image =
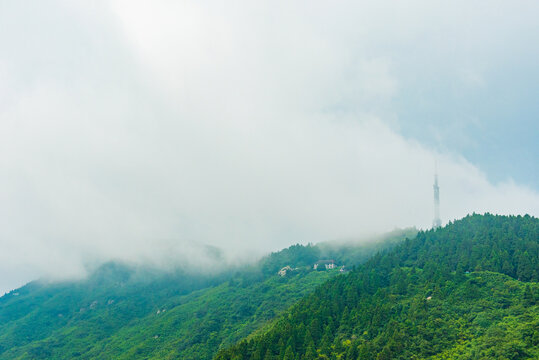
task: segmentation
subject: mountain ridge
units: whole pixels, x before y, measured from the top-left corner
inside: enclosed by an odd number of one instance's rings
[[[224,272],[212,275],[189,272],[179,269],[173,272],[146,271],[142,268],[133,268],[125,264],[106,263],[84,280],[55,283],[33,282],[0,298],[0,358],[158,358],[211,359],[219,347],[229,345],[271,323],[277,315],[331,277],[339,274],[338,270],[329,272],[312,270],[312,263],[322,257],[333,256],[339,264],[352,259],[363,261],[384,247],[393,246],[415,231],[408,229],[365,245],[354,244],[337,246],[295,245],[265,257],[255,264],[230,268]],[[287,264],[299,268],[283,277],[277,276],[277,271]]]
[[[375,359],[492,359],[538,358],[539,354],[539,311],[538,307],[539,219],[528,216],[500,216],[475,214],[438,229],[419,232],[415,239],[409,239],[392,249],[379,253],[349,274],[329,280],[282,315],[270,330],[253,339],[245,340],[216,354],[215,360],[234,359]],[[483,341],[488,334],[494,336],[496,340]],[[475,318],[484,318],[479,324],[474,323]],[[517,326],[510,326],[516,316]]]

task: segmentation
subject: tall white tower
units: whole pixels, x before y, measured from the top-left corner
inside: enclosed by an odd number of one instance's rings
[[[434,210],[433,229],[435,229],[441,227],[440,213],[439,208],[439,192],[438,179],[437,170],[436,168],[434,179],[434,183],[433,187],[434,193]]]

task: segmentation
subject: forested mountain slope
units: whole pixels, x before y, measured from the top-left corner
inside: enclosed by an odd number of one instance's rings
[[[330,280],[285,313],[269,331],[218,353],[216,360],[231,359],[378,359],[539,359],[539,220],[533,217],[495,216],[487,214],[470,216],[439,229],[419,233],[415,239],[407,240],[392,250],[377,255],[353,272]]]
[[[329,243],[322,246],[308,246],[296,245],[265,257],[257,264],[232,268],[217,274],[202,274],[184,269],[173,272],[163,272],[112,263],[101,267],[86,280],[50,284],[39,282],[33,282],[0,298],[0,359],[71,359],[75,358],[90,359],[159,359],[168,358],[191,359],[211,359],[220,347],[230,345],[260,328],[269,325],[274,318],[325,281],[339,273],[338,269],[331,271],[312,271],[313,262],[330,256],[338,264],[353,265],[350,261],[364,261],[377,251],[401,243],[405,236],[415,235],[415,229],[394,233],[366,244],[348,242],[333,246]],[[277,276],[277,271],[287,265],[297,269],[283,277]]]

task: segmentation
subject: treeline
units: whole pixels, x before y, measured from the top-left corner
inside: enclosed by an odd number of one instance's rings
[[[414,228],[407,228],[405,229],[398,229],[383,235],[361,240],[353,239],[337,241],[329,241],[320,243],[315,245],[311,244],[305,245],[296,244],[277,252],[272,253],[262,259],[258,265],[263,274],[275,274],[278,270],[287,265],[294,267],[303,267],[307,266],[311,267],[316,261],[324,259],[333,260],[339,265],[345,265],[350,268],[366,261],[379,251],[390,249],[403,242],[404,238],[411,238],[415,237],[418,231]]]
[[[403,242],[405,232],[395,232],[380,241],[367,245],[355,242],[340,243],[335,246],[329,242],[323,245],[297,245],[269,255],[254,264],[233,266],[217,273],[208,273],[178,269],[163,272],[155,269],[111,263],[105,264],[95,270],[89,278],[79,281],[56,283],[33,282],[0,298],[0,359],[70,359],[74,358],[145,359],[179,358],[184,359],[211,359],[220,348],[228,346],[253,333],[270,326],[277,316],[331,277],[339,275],[339,270],[314,272],[311,265],[322,258],[330,257],[340,264],[345,258],[347,263],[367,261],[376,251]],[[283,277],[277,276],[277,271],[287,265],[300,268]]]
[[[330,280],[292,308],[265,334],[238,344],[217,354],[216,359],[298,360],[325,359],[414,359],[427,358],[450,359],[522,359],[539,357],[539,318],[538,299],[539,219],[528,216],[496,216],[488,214],[468,216],[443,228],[419,233],[415,239],[407,240],[392,250],[377,255],[353,272]]]

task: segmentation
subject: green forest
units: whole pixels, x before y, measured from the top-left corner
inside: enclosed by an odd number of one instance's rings
[[[313,245],[295,245],[267,256],[252,264],[230,267],[216,273],[199,273],[184,269],[165,271],[116,263],[106,263],[84,280],[55,283],[36,281],[0,297],[0,359],[260,359],[291,360],[326,359],[538,359],[539,353],[539,219],[528,216],[502,216],[474,214],[435,230],[419,231],[412,229],[401,230],[367,240],[332,241]],[[321,260],[332,260],[337,267],[313,269],[313,264]],[[285,266],[291,266],[283,277],[276,273]]]
[[[87,280],[59,283],[33,282],[0,298],[0,358],[5,359],[194,359],[212,359],[219,348],[228,346],[262,329],[268,328],[278,315],[327,280],[340,274],[338,268],[331,271],[312,271],[313,262],[330,257],[339,265],[364,262],[379,250],[395,246],[406,237],[415,236],[417,230],[407,229],[359,243],[352,241],[314,245],[295,245],[265,257],[255,264],[227,268],[223,272],[206,274],[184,269],[168,272],[116,263],[109,263],[100,267]],[[295,269],[283,277],[277,275],[278,270],[285,266],[291,266]]]
[[[220,351],[215,359],[280,359],[284,360],[341,359],[539,359],[539,220],[531,217],[495,216],[487,214],[469,216],[439,229],[421,232],[413,239],[407,239],[396,247],[378,254],[354,271],[326,282],[280,317],[273,327],[264,333]]]

